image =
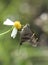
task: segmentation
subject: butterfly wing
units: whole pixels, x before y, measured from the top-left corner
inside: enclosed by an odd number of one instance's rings
[[[29,40],[32,35],[32,30],[31,32],[29,24],[26,24],[22,29],[20,33],[21,41],[20,45],[22,45],[22,43],[28,40]]]

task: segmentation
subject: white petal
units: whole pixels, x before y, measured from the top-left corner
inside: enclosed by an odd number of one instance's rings
[[[17,30],[18,29],[14,28],[11,34],[11,37],[15,38],[17,34]]]
[[[6,25],[14,25],[14,21],[13,23],[10,19],[7,19],[6,22],[5,20],[3,24]]]

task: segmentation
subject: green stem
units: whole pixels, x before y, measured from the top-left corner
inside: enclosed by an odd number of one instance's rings
[[[4,35],[10,32],[13,28],[13,27],[7,31],[0,34],[0,36],[3,35]]]

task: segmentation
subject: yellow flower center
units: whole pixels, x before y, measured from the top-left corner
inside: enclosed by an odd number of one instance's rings
[[[21,25],[20,21],[16,21],[15,20],[14,25],[17,29],[21,29]]]

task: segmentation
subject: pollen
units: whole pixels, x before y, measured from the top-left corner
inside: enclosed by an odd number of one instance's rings
[[[14,25],[17,29],[21,29],[21,25],[20,21],[16,21],[15,20]]]

